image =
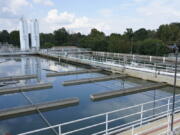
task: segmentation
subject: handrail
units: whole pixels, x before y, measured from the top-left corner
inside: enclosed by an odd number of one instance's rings
[[[35,130],[28,132],[26,132],[18,135],[25,135],[39,132],[51,129],[51,128],[55,128],[59,127],[61,129],[63,126],[79,122],[90,119],[94,118],[98,118],[104,116],[105,116],[108,118],[108,116],[118,112],[130,109],[137,108],[139,107],[140,108],[143,106],[145,106],[152,103],[160,102],[164,101],[163,102],[165,104],[157,106],[153,108],[140,110],[138,112],[134,112],[130,114],[120,117],[112,119],[107,119],[105,121],[94,124],[76,129],[72,131],[70,131],[63,133],[58,133],[61,135],[65,135],[76,132],[84,130],[98,126],[104,124],[106,125],[107,129],[106,128],[103,132],[102,130],[101,133],[106,133],[116,129],[116,127],[110,128],[109,129],[107,125],[110,123],[122,119],[128,118],[134,115],[141,115],[141,118],[138,119],[130,122],[128,123],[122,124],[119,126],[117,127],[119,128],[121,128],[117,131],[124,130],[124,128],[130,128],[132,125],[132,123],[134,127],[150,121],[157,120],[155,119],[161,118],[167,115],[167,114],[171,112],[166,110],[165,111],[158,113],[154,115],[146,116],[148,117],[143,117],[143,114],[146,112],[158,109],[159,108],[168,106],[168,109],[171,104],[170,102],[172,96],[167,97],[163,98],[157,100],[151,101],[128,107],[116,110],[103,113],[96,115],[91,116],[76,120],[59,124],[52,126]],[[176,103],[180,102],[180,100],[177,100]],[[180,95],[179,93],[176,97],[179,97]],[[168,103],[166,102],[165,101],[168,101]],[[94,134],[96,134],[95,132]]]
[[[168,96],[170,97],[165,97],[160,99],[143,103],[137,105],[131,106],[124,108],[119,109],[100,114],[87,117],[76,120],[63,123],[48,127],[39,129],[24,133],[18,135],[24,135],[38,132],[46,130],[53,128],[59,128],[59,134],[61,135],[65,135],[80,131],[95,127],[100,125],[105,124],[105,130],[100,132],[103,133],[108,134],[110,131],[115,129],[117,127],[109,128],[108,125],[109,123],[117,121],[121,119],[126,119],[136,115],[140,115],[140,119],[139,117],[137,120],[129,122],[129,123],[119,125],[118,127],[120,128],[119,131],[121,131],[125,129],[133,127],[133,128],[140,125],[144,125],[142,124],[144,123],[164,117],[170,113],[169,108],[172,103],[170,103],[172,96]],[[102,116],[106,118],[105,121],[94,124],[87,126],[81,127],[81,128],[70,131],[64,132],[66,133],[62,133],[61,128],[62,130],[63,126],[79,122],[81,122],[85,120],[90,120],[90,119],[102,117]],[[124,116],[112,119],[108,119],[109,117],[109,115],[119,112],[131,109],[134,109],[132,108],[136,108],[138,109],[137,112],[134,112]],[[166,110],[157,114],[158,113],[149,116],[147,117],[144,116],[144,113],[150,112],[153,110],[157,110],[160,108],[165,107],[167,106]],[[160,105],[146,109],[144,109],[144,106],[146,106],[149,104],[155,103],[157,102],[162,102],[161,105]],[[72,56],[68,56],[67,58],[70,58],[76,60],[81,60],[85,59],[85,57],[83,55],[79,55],[76,57]],[[47,52],[40,52],[43,53],[48,53],[48,55],[56,57],[59,57],[60,53],[56,54],[54,54]],[[102,64],[104,62],[99,61],[95,61],[91,59],[90,60],[86,58],[86,59],[86,62],[94,62]],[[175,102],[177,103],[180,102],[180,100],[179,100]],[[179,93],[176,97],[179,97],[180,95]],[[65,57],[67,56],[65,56],[62,54],[63,57]],[[176,107],[175,109],[179,108],[180,107]],[[168,101],[167,103],[165,102]],[[95,132],[94,134],[96,134]],[[157,65],[156,66],[157,68]]]

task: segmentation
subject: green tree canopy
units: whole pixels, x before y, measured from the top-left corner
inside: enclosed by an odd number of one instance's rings
[[[149,55],[161,56],[165,55],[168,51],[168,49],[166,45],[160,40],[156,39],[146,39],[142,41],[138,41],[136,44],[136,51],[138,54]]]
[[[10,36],[9,41],[9,43],[14,45],[20,47],[20,38],[19,31],[12,31],[9,36]]]
[[[54,31],[54,35],[55,45],[57,46],[64,45],[62,44],[67,43],[69,35],[69,33],[67,32],[65,28],[62,28]]]
[[[7,30],[4,30],[0,32],[0,42],[9,42],[10,38],[10,36]]]

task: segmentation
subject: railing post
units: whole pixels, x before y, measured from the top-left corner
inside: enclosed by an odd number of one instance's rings
[[[134,135],[134,125],[132,125],[132,135]]]
[[[165,63],[166,57],[163,57],[163,63]]]
[[[170,111],[169,113],[170,109],[170,98],[168,98],[167,113],[167,118],[168,122],[167,125],[168,123],[167,129],[167,133],[169,133],[170,129],[170,123],[171,125],[170,120]]]
[[[108,113],[106,113],[106,135],[108,134]]]
[[[59,135],[62,135],[61,129],[61,125],[59,125]]]
[[[133,53],[133,62],[135,58],[134,54]]]
[[[143,121],[143,103],[141,106],[141,120],[140,125],[142,125]]]

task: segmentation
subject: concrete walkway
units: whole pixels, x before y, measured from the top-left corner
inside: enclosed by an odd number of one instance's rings
[[[141,126],[136,128],[135,127],[133,132],[132,130],[131,128],[130,130],[120,133],[115,134],[117,135],[132,135],[132,133],[134,133],[134,135],[158,135],[162,134],[160,135],[165,135],[170,128],[168,128],[168,117],[164,117],[164,118],[157,120]],[[174,124],[174,128],[180,127],[180,113],[176,113],[174,119],[175,117]],[[170,119],[171,121],[171,116]]]

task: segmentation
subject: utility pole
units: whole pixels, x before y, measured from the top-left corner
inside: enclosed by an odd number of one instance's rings
[[[172,48],[174,51],[176,59],[175,62],[175,71],[174,78],[173,93],[173,102],[172,106],[171,119],[171,134],[174,135],[174,127],[173,129],[174,118],[175,104],[175,98],[176,84],[177,69],[178,55],[179,49],[176,45],[175,43],[172,47]]]

